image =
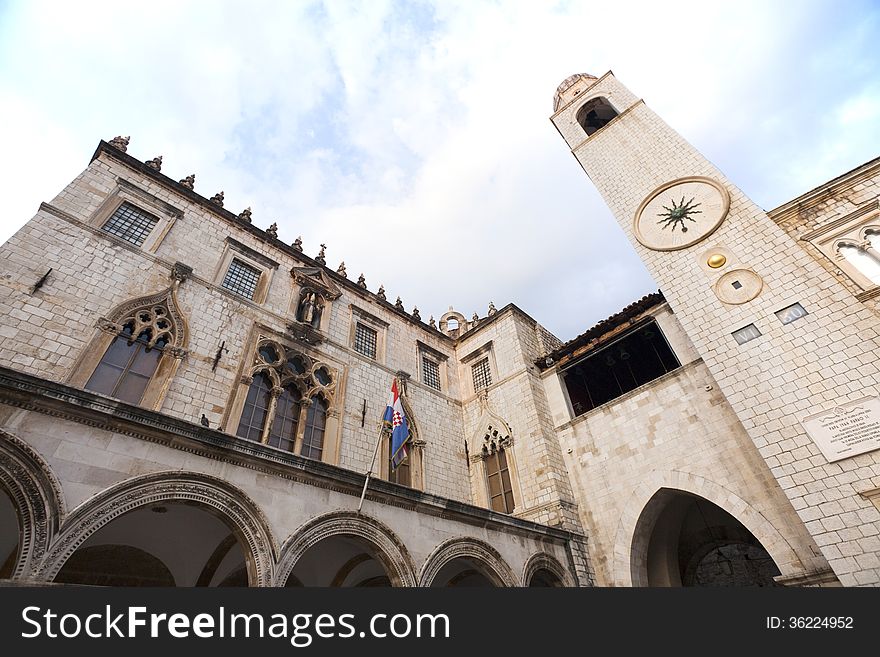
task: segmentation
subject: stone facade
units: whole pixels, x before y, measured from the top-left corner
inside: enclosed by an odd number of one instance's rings
[[[731,214],[753,227],[737,241],[723,224],[710,241],[674,256],[637,247],[663,289],[564,344],[513,303],[469,320],[450,308],[435,326],[344,271],[328,264],[325,245],[313,257],[277,239],[277,228],[259,229],[259,212],[225,210],[221,194],[201,196],[190,177],[177,182],[161,173],[161,161],[142,162],[128,154],[128,139],[101,142],[89,166],[0,249],[0,566],[0,576],[14,581],[128,583],[94,572],[109,553],[129,564],[139,583],[287,585],[604,585],[875,584],[878,533],[876,452],[828,465],[796,422],[798,412],[864,396],[878,369],[864,357],[877,334],[870,284],[847,277],[818,245],[795,243],[844,213],[852,220],[874,217],[878,165],[871,163],[770,213],[772,222],[610,75],[569,77],[557,92],[553,121],[627,230],[636,206],[651,189],[675,176],[701,174],[723,181],[733,197]],[[599,362],[650,325],[675,364],[585,411],[573,403],[567,378],[578,364]],[[136,402],[100,392],[95,378],[127,331],[141,332],[164,339],[156,362]],[[412,430],[408,485],[392,483],[385,434],[363,506],[359,504],[392,381],[397,380]],[[769,289],[749,305],[724,308],[707,289],[714,275],[695,258],[713,244],[763,276]],[[160,532],[197,526],[202,536],[190,564],[175,551],[139,534],[137,524]],[[619,116],[587,137],[576,113],[597,95],[611,98]],[[791,336],[765,323],[762,314],[794,300],[808,305],[809,321],[790,325]],[[738,351],[729,333],[749,321],[760,321],[769,344]],[[147,226],[138,237],[108,229],[126,207],[147,215]],[[266,381],[266,422],[256,418],[259,381]],[[320,450],[309,452],[315,425],[313,415],[322,414]],[[833,347],[793,347],[833,339]],[[294,421],[287,443],[278,435]],[[846,367],[822,364],[831,355]]]

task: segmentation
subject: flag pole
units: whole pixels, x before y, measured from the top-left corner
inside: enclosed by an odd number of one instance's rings
[[[357,509],[358,515],[361,511],[367,489],[375,464],[381,443],[382,438],[385,428],[383,422],[380,426],[376,445],[369,469],[367,473]]]

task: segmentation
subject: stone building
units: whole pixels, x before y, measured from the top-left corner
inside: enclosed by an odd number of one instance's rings
[[[573,75],[557,89],[552,120],[607,201],[663,290],[644,298],[564,344],[513,303],[469,319],[451,309],[434,322],[339,267],[329,266],[324,244],[315,256],[278,239],[276,227],[257,228],[251,210],[225,210],[223,193],[199,194],[193,174],[178,181],[162,173],[162,157],[142,161],[129,154],[127,137],[100,143],[88,167],[0,249],[0,577],[17,582],[102,584],[304,586],[874,585],[880,581],[880,459],[874,422],[878,369],[869,357],[878,340],[874,299],[880,283],[880,260],[873,254],[880,161],[871,162],[769,213],[762,212],[611,75]],[[405,464],[391,471],[388,435],[384,433],[362,509],[358,502],[373,456],[391,383],[398,380],[413,439]],[[662,230],[638,222],[658,196],[668,204]],[[856,427],[847,434],[827,423],[829,413]]]

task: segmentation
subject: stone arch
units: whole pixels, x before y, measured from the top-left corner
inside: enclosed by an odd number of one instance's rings
[[[440,570],[447,564],[457,558],[465,558],[477,562],[486,569],[487,573],[497,586],[508,587],[517,587],[518,583],[511,569],[497,551],[487,543],[473,538],[460,537],[447,540],[436,547],[424,562],[419,578],[419,586],[430,587]]]
[[[65,515],[65,505],[62,486],[48,464],[38,452],[18,437],[0,429],[0,487],[7,492],[16,511],[20,525],[18,552],[12,575],[16,579],[33,577],[36,566],[44,557]]]
[[[195,472],[160,472],[133,478],[119,483],[98,494],[72,511],[39,567],[39,578],[52,581],[67,560],[86,539],[113,520],[132,510],[160,502],[185,502],[205,507],[225,521],[239,540],[246,555],[249,582],[253,586],[268,586],[272,583],[275,559],[275,544],[267,520],[258,506],[240,489],[219,478]]]
[[[311,548],[325,539],[335,536],[352,536],[363,540],[375,549],[375,555],[385,569],[393,587],[411,587],[416,585],[412,560],[406,547],[393,531],[376,519],[350,511],[335,511],[317,517],[307,522],[286,540],[281,549],[274,580],[275,586],[284,586],[287,580],[300,558]]]
[[[694,474],[680,471],[655,473],[634,490],[621,514],[617,529],[614,547],[612,580],[614,586],[643,586],[647,584],[633,573],[634,552],[636,558],[647,556],[639,553],[646,549],[647,537],[641,534],[646,526],[654,523],[643,514],[653,514],[655,521],[662,508],[651,503],[657,493],[665,489],[674,492],[690,493],[708,500],[735,518],[756,537],[773,559],[783,576],[802,574],[805,568],[793,548],[777,529],[756,509],[733,492],[709,480]],[[643,546],[636,550],[637,543]]]
[[[525,587],[529,587],[533,576],[540,570],[546,570],[550,572],[558,578],[564,587],[572,587],[576,586],[573,578],[556,558],[549,554],[544,552],[540,552],[531,556],[525,564],[523,570],[521,586]]]
[[[590,98],[583,103],[576,113],[576,120],[588,137],[593,134],[619,115],[618,111],[607,97],[601,95],[597,95]]]

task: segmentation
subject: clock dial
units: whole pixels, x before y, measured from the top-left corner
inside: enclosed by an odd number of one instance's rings
[[[671,181],[654,190],[641,204],[634,218],[634,233],[640,243],[653,250],[674,250],[686,248],[704,239],[718,227],[725,217],[729,208],[729,195],[726,189],[712,179],[703,177],[688,177]]]

